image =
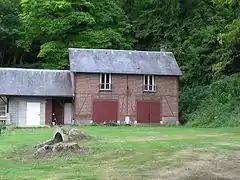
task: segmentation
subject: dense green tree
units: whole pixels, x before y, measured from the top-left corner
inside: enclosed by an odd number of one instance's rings
[[[220,35],[220,42],[223,48],[227,49],[227,53],[223,56],[222,57],[221,61],[215,66],[218,71],[224,71],[228,73],[226,74],[230,74],[240,72],[240,2],[237,0],[219,0],[222,5],[227,6],[229,10],[231,13],[232,19],[226,26],[225,31],[223,31]]]
[[[159,50],[162,48],[166,50],[173,51],[184,73],[182,80],[182,85],[188,85],[207,84],[211,82],[215,75],[225,69],[225,66],[220,69],[217,67],[223,63],[223,59],[229,58],[229,54],[232,53],[225,47],[221,46],[219,40],[220,35],[228,24],[233,19],[231,10],[227,7],[218,4],[211,1],[201,0],[177,0],[171,1],[163,0],[159,1],[151,0],[146,0],[141,3],[136,4],[138,16],[133,22],[135,35],[138,41],[135,48],[142,49]]]
[[[131,48],[131,42],[126,36],[130,26],[127,21],[127,16],[125,16],[124,11],[113,1],[106,0],[101,2],[82,0],[48,0],[44,1],[36,0],[22,0],[21,3],[22,10],[21,17],[21,22],[23,26],[22,33],[23,38],[20,42],[20,45],[29,48],[33,41],[37,41],[41,46],[38,56],[41,60],[42,64],[44,68],[63,68],[67,66],[67,53],[68,47],[95,48]]]
[[[18,51],[16,47],[15,42],[18,37],[19,26],[18,19],[18,1],[16,0],[8,1],[10,0],[0,0],[0,66],[9,66],[13,63],[21,63],[18,61]]]

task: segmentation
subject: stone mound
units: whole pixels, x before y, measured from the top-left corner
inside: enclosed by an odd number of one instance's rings
[[[75,129],[71,129],[70,131],[69,129],[68,135],[69,139],[67,140],[72,141],[79,141],[89,139],[90,137],[83,132],[79,130]]]
[[[86,149],[81,147],[76,143],[66,143],[60,142],[62,143],[59,143],[51,145],[44,145],[44,146],[39,148],[34,154],[35,157],[42,156],[40,155],[55,154],[59,154],[75,152],[75,153],[79,152],[77,153],[85,153],[86,151]]]
[[[53,154],[57,154],[73,152],[79,152],[83,153],[87,150],[85,148],[81,148],[78,143],[80,143],[84,140],[86,140],[90,138],[88,135],[81,131],[77,129],[73,128],[68,129],[67,127],[57,127],[54,134],[53,133],[53,138],[46,141],[35,146],[36,150],[37,149],[35,153],[34,154],[35,157],[37,157],[41,155]]]

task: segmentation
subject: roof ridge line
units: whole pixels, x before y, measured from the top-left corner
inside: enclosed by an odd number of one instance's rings
[[[25,71],[39,71],[54,72],[72,72],[69,70],[65,70],[51,69],[35,69],[21,68],[14,68],[4,67],[0,67],[0,70],[10,70]]]
[[[122,50],[112,49],[96,49],[80,48],[68,48],[68,50],[76,50],[91,51],[113,51],[118,52],[116,51],[130,52],[134,52],[149,53],[166,53],[173,54],[173,52],[169,51],[149,51],[145,50],[147,51],[143,50],[128,50],[120,49]]]

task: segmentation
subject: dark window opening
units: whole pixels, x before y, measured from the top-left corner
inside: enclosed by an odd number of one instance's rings
[[[112,82],[111,78],[111,74],[100,74],[100,90],[111,90],[112,89],[112,85],[111,82]]]
[[[152,75],[145,75],[144,78],[144,91],[155,91],[154,76]]]

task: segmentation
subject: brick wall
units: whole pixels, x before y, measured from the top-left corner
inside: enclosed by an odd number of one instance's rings
[[[178,77],[174,76],[155,76],[155,83],[157,86],[157,93],[143,92],[143,76],[139,75],[122,75],[112,74],[112,80],[113,88],[111,92],[99,92],[99,74],[82,74],[78,73],[75,77],[75,106],[73,110],[74,120],[78,122],[88,121],[92,119],[92,103],[94,99],[114,99],[118,100],[119,104],[119,116],[120,120],[123,120],[125,116],[130,116],[131,119],[134,120],[136,116],[136,102],[139,100],[159,100],[161,103],[161,117],[176,117],[178,120]]]

